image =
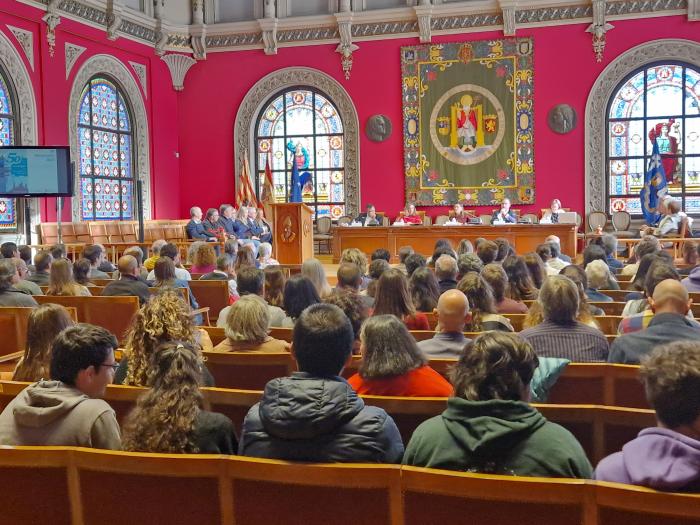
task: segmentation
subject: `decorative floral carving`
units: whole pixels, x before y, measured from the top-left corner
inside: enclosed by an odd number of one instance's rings
[[[72,68],[75,63],[81,54],[87,49],[84,47],[69,43],[66,43],[64,48],[65,58],[65,73],[66,79],[68,79]]]
[[[81,66],[75,76],[69,97],[69,117],[68,124],[71,153],[73,158],[79,158],[78,151],[77,122],[82,93],[88,81],[95,75],[108,75],[126,95],[132,110],[133,128],[136,150],[136,178],[142,181],[143,193],[143,213],[144,219],[151,219],[151,204],[150,155],[148,122],[143,98],[134,78],[125,65],[110,55],[99,54],[91,57]],[[75,195],[72,208],[74,222],[81,221],[80,212],[80,177],[76,176],[74,181]]]
[[[19,43],[26,56],[32,70],[34,70],[34,55],[33,32],[19,28],[10,25],[6,25],[10,30]]]
[[[242,170],[242,156],[244,151],[256,151],[254,140],[254,127],[258,114],[271,95],[291,86],[309,86],[324,92],[336,106],[343,122],[345,135],[345,150],[344,154],[346,197],[346,214],[354,216],[359,212],[360,180],[359,135],[359,120],[351,98],[345,90],[336,80],[317,70],[303,67],[292,67],[273,72],[258,81],[248,92],[239,107],[234,126],[234,152],[236,174]]]
[[[586,213],[605,210],[606,186],[605,180],[608,170],[606,163],[606,114],[608,102],[619,82],[635,70],[646,64],[662,60],[676,60],[690,63],[700,68],[700,44],[689,40],[667,39],[650,42],[637,46],[622,54],[609,64],[596,80],[587,100],[585,115],[585,196]]]
[[[606,33],[615,27],[612,24],[606,23],[605,17],[606,15],[606,0],[593,0],[593,22],[585,31],[592,34],[592,44],[596,59],[597,62],[602,62],[603,54],[606,44]]]
[[[130,61],[129,62],[135,73],[143,90],[144,95],[147,99],[148,90],[147,92],[147,69],[145,65],[136,62]]]

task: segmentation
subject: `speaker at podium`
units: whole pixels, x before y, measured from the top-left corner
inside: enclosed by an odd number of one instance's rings
[[[312,209],[303,203],[276,203],[270,205],[272,212],[272,222],[274,230],[274,257],[282,264],[302,264],[305,260],[314,256],[313,247],[313,232]]]

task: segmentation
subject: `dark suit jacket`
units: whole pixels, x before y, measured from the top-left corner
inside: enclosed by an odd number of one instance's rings
[[[219,233],[219,223],[212,223],[207,220],[201,222],[205,232],[208,237],[217,237]]]
[[[234,224],[234,219],[230,219],[222,216],[217,223],[219,227],[223,228],[227,235],[236,235]]]
[[[508,223],[516,223],[517,219],[515,215],[512,211],[513,210],[509,210],[508,214],[506,215],[505,222]],[[495,211],[494,211],[492,215],[492,221],[495,221],[501,210],[499,209]]]
[[[247,221],[243,222],[237,219],[234,223],[234,228],[236,236],[240,239],[248,239],[254,236],[250,227]]]
[[[142,305],[148,301],[151,295],[147,284],[143,281],[130,275],[122,275],[120,279],[110,283],[104,288],[101,295],[104,296],[137,296],[139,299],[139,304]]]
[[[640,358],[649,354],[656,346],[680,340],[700,340],[700,330],[693,325],[690,320],[683,316],[671,313],[661,313],[654,316],[646,329],[618,337],[611,346],[608,359],[609,362],[627,364],[639,364]]]
[[[210,236],[206,234],[205,228],[203,223],[195,223],[194,220],[190,220],[186,226],[186,230],[188,238],[192,239],[196,239],[207,240]]]
[[[357,216],[354,220],[355,222],[359,222],[363,224],[364,225],[367,218],[367,213],[361,213],[361,214]],[[381,226],[382,224],[382,220],[381,216],[378,215],[376,216],[377,224],[369,224],[369,226]]]

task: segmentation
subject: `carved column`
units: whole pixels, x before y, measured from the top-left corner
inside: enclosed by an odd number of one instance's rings
[[[615,27],[612,24],[606,23],[606,0],[593,0],[592,4],[593,10],[593,23],[585,31],[592,34],[592,42],[593,50],[595,54],[597,62],[601,62],[606,44],[606,33]]]
[[[516,33],[516,18],[515,18],[517,6],[517,0],[499,0],[499,5],[502,11],[502,15],[504,27],[503,30],[505,36],[514,36]]]
[[[688,0],[688,21],[700,21],[700,0]]]
[[[121,0],[111,0],[108,2],[107,13],[107,34],[109,40],[116,40],[118,37],[118,31],[122,21],[123,5]]]
[[[417,18],[419,29],[419,38],[421,43],[430,43],[432,38],[431,28],[432,22],[432,14],[433,8],[430,0],[420,0],[420,4],[413,8]]]
[[[347,10],[335,14],[336,19],[340,36],[340,42],[335,51],[341,55],[341,66],[344,72],[346,79],[349,79],[353,63],[353,53],[360,48],[352,42],[352,27],[353,13],[350,9],[348,3],[342,3],[341,7]]]
[[[155,48],[155,54],[159,56],[163,56],[168,42],[169,32],[165,26],[167,23],[164,19],[164,0],[156,0],[155,5],[154,14],[157,21],[155,29],[157,37]]]
[[[190,28],[191,42],[194,57],[199,60],[206,59],[206,24],[204,24],[204,7],[203,0],[192,0],[192,18],[193,24]]]
[[[49,46],[49,53],[52,58],[54,56],[55,48],[55,29],[61,20],[58,14],[59,10],[59,4],[61,0],[50,0],[47,6],[47,12],[41,19],[46,23],[48,28],[47,33],[47,42]]]

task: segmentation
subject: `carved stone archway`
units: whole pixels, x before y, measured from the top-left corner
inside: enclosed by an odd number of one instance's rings
[[[145,106],[138,85],[126,66],[111,55],[98,54],[89,58],[80,68],[74,78],[70,94],[69,105],[69,117],[68,124],[71,153],[72,159],[79,159],[79,149],[77,131],[77,123],[83,90],[91,78],[98,75],[103,75],[115,82],[126,98],[126,103],[131,112],[132,122],[132,134],[136,151],[136,173],[134,181],[138,180],[142,181],[143,193],[142,197],[143,207],[142,212],[145,219],[151,219],[151,203],[150,156],[148,122]],[[77,222],[82,220],[80,209],[81,190],[79,173],[76,171],[74,184],[75,190],[72,206],[73,220]],[[77,161],[75,171],[79,170]]]
[[[19,123],[19,140],[16,144],[28,146],[37,145],[38,140],[37,129],[37,116],[36,101],[30,76],[18,51],[4,32],[0,31],[0,65],[7,74],[8,81],[12,83],[16,96],[16,105],[14,109]],[[40,216],[38,204],[38,199],[29,199],[31,224],[39,224]],[[20,237],[24,238],[24,226],[18,221],[18,228],[17,233],[5,233],[6,239],[15,241]],[[21,210],[14,210],[18,217],[22,214]],[[23,240],[28,244],[32,244],[31,240]],[[24,221],[28,220],[25,216]]]
[[[686,62],[700,69],[700,43],[681,39],[665,39],[648,42],[635,47],[624,53],[611,62],[598,77],[592,88],[587,101],[585,113],[585,203],[586,215],[592,211],[604,211],[606,207],[606,180],[608,169],[605,165],[606,153],[606,114],[608,102],[619,83],[634,71],[648,64],[665,60]]]
[[[359,212],[360,192],[359,120],[356,109],[348,93],[335,79],[320,71],[305,67],[290,67],[273,72],[261,79],[250,89],[241,103],[235,119],[234,134],[235,174],[241,173],[244,151],[248,152],[250,165],[254,167],[255,139],[255,126],[258,114],[271,96],[285,89],[297,86],[307,86],[318,90],[325,94],[337,109],[343,122],[345,151],[344,156],[345,194],[346,215],[356,216]]]

